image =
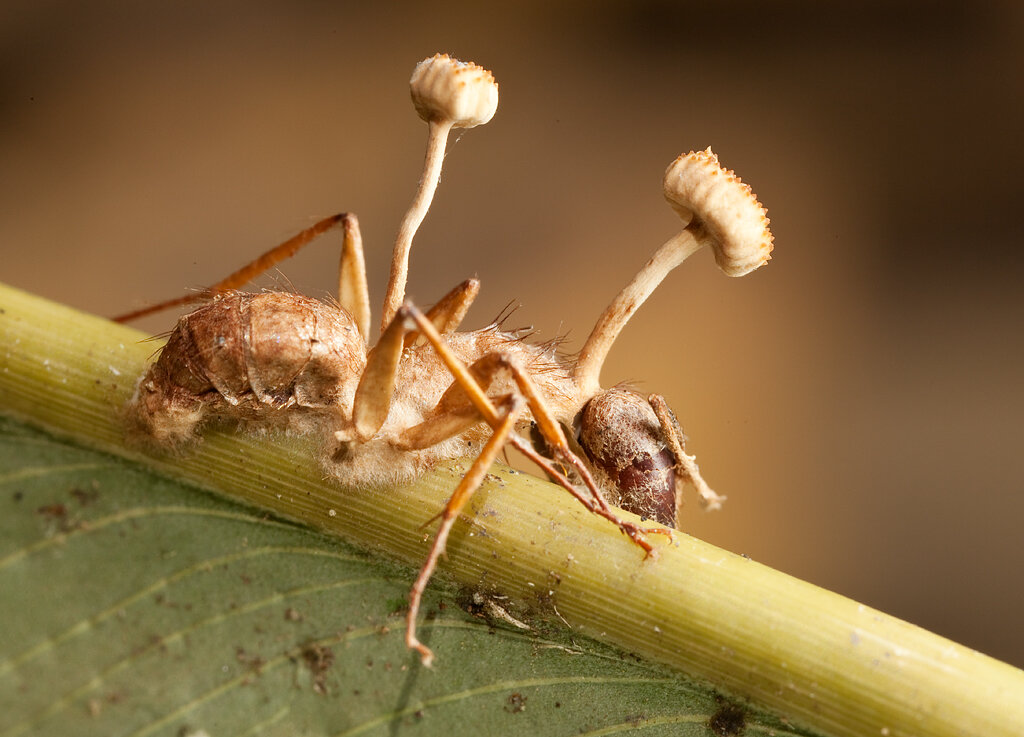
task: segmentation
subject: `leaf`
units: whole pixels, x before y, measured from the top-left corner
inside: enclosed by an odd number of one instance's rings
[[[434,670],[423,669],[403,644],[405,599],[413,573],[317,533],[159,477],[118,458],[64,444],[40,432],[0,418],[0,623],[0,735],[208,735],[501,734],[608,734],[642,728],[643,734],[711,734],[709,722],[719,711],[716,727],[745,720],[748,734],[782,727],[676,674],[581,637],[570,637],[534,617],[525,631],[500,620],[502,602],[477,599],[452,587],[434,586],[426,599],[423,635],[444,656]]]
[[[636,545],[552,485],[496,465],[454,526],[441,570],[470,590],[548,614],[553,630],[531,618],[529,634],[496,627],[501,634],[475,639],[467,622],[447,623],[460,597],[451,589],[430,600],[439,615],[429,633],[442,665],[428,675],[413,670],[398,697],[385,696],[379,719],[398,709],[405,720],[414,699],[448,708],[463,702],[444,698],[493,683],[492,672],[527,679],[499,649],[515,635],[529,643],[532,663],[535,652],[557,647],[582,649],[585,655],[616,663],[614,652],[575,638],[583,633],[674,670],[636,663],[639,669],[673,679],[676,672],[732,695],[712,720],[716,733],[733,734],[748,703],[836,737],[862,735],[959,737],[973,735],[1016,737],[1024,720],[1024,672],[880,612],[678,532],[673,543],[658,535],[657,555],[645,559]],[[411,567],[423,562],[433,518],[464,472],[457,466],[435,468],[406,485],[375,488],[325,477],[317,462],[317,439],[210,429],[196,446],[181,454],[144,452],[127,442],[120,413],[155,346],[137,332],[0,285],[0,412],[115,457],[261,510],[261,515],[279,515]],[[1,590],[16,612],[3,622],[33,619],[66,606],[40,573],[38,602]],[[92,592],[123,574],[98,562],[79,578],[54,572],[52,577]],[[599,692],[584,695],[585,708],[572,730],[584,729],[614,701]],[[227,533],[190,523],[163,550],[169,555],[193,537],[223,537]],[[211,679],[208,669],[185,669],[162,687],[171,693],[186,692],[193,679]],[[47,688],[77,661],[70,660],[18,688]],[[467,652],[448,676],[464,685],[433,693],[450,685],[439,675],[450,650]],[[365,621],[391,627],[400,599],[390,608],[364,610]],[[54,489],[41,506],[58,518],[69,487]],[[118,562],[136,555],[120,538],[104,549]],[[19,691],[0,690],[0,710],[21,708]],[[26,483],[45,466],[35,464],[10,477]],[[282,726],[283,732],[318,734],[314,725]],[[254,631],[230,630],[231,639],[249,645]],[[272,651],[280,658],[306,643],[297,640]],[[11,656],[58,636],[60,632],[47,632]],[[671,726],[685,732],[702,731],[699,720]],[[88,609],[73,620],[90,630]],[[649,718],[645,702],[628,714]],[[630,728],[630,720],[619,717],[612,731]],[[360,682],[355,671],[345,670],[345,683]],[[684,703],[677,717],[697,719]],[[667,728],[656,719],[644,732]],[[338,634],[334,609],[328,634]],[[15,545],[40,544],[38,535]],[[151,721],[168,712],[149,711]],[[121,529],[142,525],[141,517]]]

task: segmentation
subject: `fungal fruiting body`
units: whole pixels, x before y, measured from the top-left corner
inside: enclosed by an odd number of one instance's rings
[[[707,239],[714,252],[717,264],[727,276],[743,276],[767,263],[773,248],[773,240],[766,211],[756,198],[748,184],[744,184],[734,172],[721,168],[717,156],[709,149],[681,155],[666,169],[663,187],[666,199],[685,222],[702,224],[707,232]]]
[[[430,128],[423,177],[396,238],[379,339],[369,348],[370,314],[358,221],[348,213],[325,219],[202,293],[211,302],[180,319],[156,362],[146,372],[125,412],[129,430],[165,447],[191,441],[208,420],[226,420],[250,427],[282,427],[313,435],[321,441],[323,466],[346,486],[387,484],[410,478],[442,460],[476,456],[441,514],[438,531],[411,591],[406,642],[429,664],[433,655],[414,634],[420,599],[457,515],[505,444],[515,446],[590,510],[614,524],[648,553],[654,551],[646,535],[671,531],[622,518],[611,503],[670,527],[676,523],[680,480],[694,485],[705,508],[716,508],[722,500],[703,481],[673,413],[660,395],[645,396],[623,388],[601,389],[599,375],[605,356],[624,325],[670,270],[703,245],[710,245],[722,270],[735,276],[766,263],[772,242],[764,211],[748,187],[719,165],[711,150],[683,155],[665,172],[664,193],[686,223],[683,231],[667,241],[603,312],[578,356],[558,355],[550,345],[535,345],[495,325],[476,331],[457,331],[480,286],[474,279],[463,282],[425,313],[403,299],[411,240],[430,204],[439,175],[445,137],[452,127],[473,127],[488,122],[497,106],[497,85],[487,70],[440,55],[419,63],[411,81],[414,104]],[[344,235],[337,304],[287,293],[246,294],[232,291],[320,235],[338,227]],[[177,299],[126,317],[185,302]]]
[[[421,119],[429,123],[437,121],[449,123],[452,127],[469,128],[488,123],[496,112],[498,101],[498,86],[489,70],[470,62],[463,62],[444,54],[438,54],[417,64],[410,80],[410,92],[414,106]]]

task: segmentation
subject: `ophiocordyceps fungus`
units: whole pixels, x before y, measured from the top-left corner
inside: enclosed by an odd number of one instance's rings
[[[413,103],[420,117],[428,123],[428,141],[423,173],[414,199],[403,219],[396,240],[390,276],[382,316],[381,329],[386,328],[403,302],[408,268],[408,255],[414,235],[429,209],[440,175],[448,135],[452,128],[470,128],[487,123],[495,114],[498,102],[498,85],[491,72],[471,62],[462,62],[443,54],[437,54],[417,64],[410,81],[410,89]]]
[[[611,346],[626,323],[670,271],[703,246],[711,246],[720,269],[729,276],[743,276],[769,261],[773,241],[765,211],[749,187],[731,171],[723,169],[710,149],[681,155],[668,167],[664,179],[664,196],[686,223],[684,230],[664,243],[602,313],[579,355],[573,374],[579,397],[589,399],[601,395],[599,373]],[[663,429],[678,467],[695,487],[705,509],[717,509],[724,499],[709,488],[699,473],[694,457],[684,453],[682,432],[660,395],[652,395],[648,400]]]
[[[664,179],[664,193],[667,200],[687,223],[684,229],[661,246],[647,263],[603,312],[581,351],[574,373],[574,380],[584,397],[600,389],[599,374],[608,352],[622,328],[668,273],[701,247],[711,246],[721,271],[730,276],[743,276],[769,261],[773,241],[766,212],[750,188],[731,171],[721,167],[715,154],[709,149],[681,155],[667,168]]]
[[[418,64],[410,83],[414,106],[430,127],[425,170],[396,242],[381,335],[370,345],[368,289],[358,221],[350,212],[329,216],[268,251],[200,294],[209,303],[181,317],[155,363],[145,372],[124,412],[128,433],[168,450],[196,439],[207,423],[236,422],[240,428],[278,429],[325,438],[317,445],[325,472],[342,489],[379,488],[412,480],[436,465],[476,456],[446,503],[427,556],[410,590],[405,642],[430,666],[432,652],[415,635],[424,592],[458,520],[467,518],[467,504],[507,445],[516,448],[588,509],[617,527],[650,558],[657,552],[650,535],[672,536],[682,496],[676,486],[679,479],[696,487],[706,508],[715,508],[723,500],[704,483],[673,412],[660,394],[643,395],[620,386],[602,392],[598,383],[601,364],[621,328],[669,271],[700,246],[710,245],[725,273],[739,276],[766,262],[772,245],[764,212],[750,191],[708,151],[681,156],[665,173],[665,195],[685,220],[684,231],[667,242],[605,310],[578,357],[564,356],[493,324],[480,330],[458,330],[481,285],[474,279],[464,281],[424,313],[404,298],[409,247],[436,188],[447,135],[453,127],[473,127],[489,121],[497,107],[497,87],[489,71],[439,55]],[[285,292],[246,293],[235,290],[334,228],[344,232],[337,302]],[[640,516],[639,522],[619,515],[612,503]],[[156,310],[196,300],[162,302]],[[530,426],[530,440],[518,433]]]
[[[711,245],[718,266],[728,276],[743,276],[765,264],[770,258],[773,242],[765,209],[759,202],[749,186],[741,181],[732,171],[721,167],[715,154],[709,148],[701,152],[693,152],[680,156],[667,168],[664,179],[664,194],[669,203],[690,224],[686,227],[702,245]]]
[[[410,91],[415,108],[424,121],[441,126],[464,128],[471,128],[489,122],[495,113],[498,101],[498,87],[491,72],[472,62],[463,62],[443,54],[437,54],[417,64],[410,80]]]

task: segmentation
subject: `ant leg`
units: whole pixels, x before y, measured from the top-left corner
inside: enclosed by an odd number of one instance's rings
[[[579,466],[589,479],[588,494],[584,494],[575,487],[564,473],[553,465],[549,459],[539,454],[528,441],[517,435],[513,435],[510,443],[538,466],[552,479],[566,490],[590,512],[606,519],[615,525],[645,551],[645,555],[653,555],[654,549],[643,536],[650,533],[667,535],[671,540],[674,536],[673,530],[663,527],[653,527],[645,528],[619,518],[594,486],[592,477],[583,465]]]
[[[367,361],[355,393],[352,412],[351,426],[335,433],[338,441],[369,440],[382,427],[387,417],[395,387],[396,373],[404,349],[418,334],[416,323],[411,320],[411,315],[407,306],[402,306],[367,355]],[[447,330],[454,330],[474,299],[479,289],[478,280],[467,280],[443,297],[428,314],[435,316],[431,326],[438,322]]]
[[[502,404],[499,422],[492,435],[449,499],[441,515],[441,522],[428,555],[410,592],[410,605],[407,617],[406,645],[420,653],[423,664],[430,667],[433,657],[433,652],[418,640],[415,633],[417,616],[423,593],[440,556],[444,552],[447,539],[455,520],[469,498],[479,487],[486,473],[507,441],[521,408],[521,399],[511,394]]]
[[[418,450],[430,447],[461,433],[484,420],[482,415],[472,404],[466,403],[459,405],[451,398],[460,395],[452,389],[461,389],[460,384],[454,383],[446,394],[449,399],[436,405],[427,419],[417,425],[405,429],[394,442],[395,447],[404,450]],[[564,474],[553,466],[548,459],[538,453],[528,442],[516,435],[511,435],[509,442],[534,462],[556,482],[562,486],[591,512],[603,516],[618,525],[620,521],[606,504],[601,504],[604,500],[602,496],[589,491],[585,494],[571,484]],[[652,548],[644,541],[637,541],[648,553]],[[472,377],[478,364],[474,364],[467,369]],[[464,391],[460,397],[466,402]],[[663,531],[657,527],[656,532]]]
[[[394,444],[396,448],[403,450],[420,450],[430,447],[461,433],[482,422],[483,418],[474,406],[466,404],[459,408],[440,410],[436,407],[425,420],[402,431]]]
[[[447,335],[456,331],[479,292],[480,282],[476,279],[468,279],[459,285],[445,296],[426,312],[426,316],[432,323],[439,333]],[[404,347],[410,347],[423,338],[417,329],[408,333],[405,338]]]
[[[351,427],[334,433],[339,441],[357,440],[366,442],[382,427],[387,417],[395,387],[397,369],[403,350],[404,337],[410,328],[407,324],[407,316],[400,310],[379,337],[377,342],[367,355],[367,361],[355,393],[352,410]]]
[[[674,414],[661,395],[653,394],[648,397],[648,401],[655,413],[660,423],[671,452],[676,460],[677,466],[694,487],[700,497],[701,505],[705,511],[719,510],[727,497],[719,495],[712,490],[701,475],[694,456],[688,455],[685,451],[685,437]]]
[[[481,422],[481,414],[471,405],[467,404],[459,408],[449,409],[439,413],[435,412],[430,418],[417,425],[404,430],[394,444],[398,449],[417,450],[429,447],[454,436]],[[606,504],[602,505],[603,497],[589,492],[585,494],[574,486],[563,473],[554,467],[547,458],[541,455],[527,442],[519,436],[512,434],[508,441],[536,464],[591,512],[604,517],[618,526],[625,524],[628,532],[635,527],[630,523],[623,523]],[[653,550],[643,537],[634,540],[648,553]],[[641,533],[647,531],[669,534],[660,527],[649,530],[638,529]]]
[[[346,213],[341,216],[344,235],[342,250],[339,259],[339,267],[337,299],[340,305],[353,317],[364,343],[368,343],[371,315],[367,280],[361,234],[356,216]]]
[[[344,308],[352,314],[365,338],[369,328],[369,307],[360,233],[356,216],[344,213],[323,219],[290,239],[263,254],[245,266],[208,288],[115,317],[114,321],[123,323],[168,309],[207,300],[221,293],[241,287],[278,263],[294,255],[303,247],[321,235],[340,225],[344,231],[345,235],[339,279],[340,283],[339,300]]]
[[[467,368],[458,357],[454,355],[426,317],[413,306],[406,302],[405,309],[455,377],[453,385],[442,397],[437,406],[439,411],[451,412],[467,400],[473,405],[488,424],[495,428],[499,419],[485,391],[498,371],[508,371],[522,394],[544,438],[560,458],[577,471],[590,493],[591,498],[581,495],[562,474],[554,471],[552,465],[538,461],[540,456],[524,441],[513,434],[510,442],[541,466],[592,512],[611,521],[649,554],[654,550],[643,535],[650,532],[672,536],[671,531],[664,527],[645,528],[617,517],[601,494],[588,468],[571,450],[563,433],[529,376],[508,354],[497,352],[486,355]]]

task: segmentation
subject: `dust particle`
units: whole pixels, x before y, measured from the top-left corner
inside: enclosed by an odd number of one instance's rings
[[[527,698],[518,692],[514,692],[508,697],[505,709],[507,711],[514,714],[519,713],[525,710]]]
[[[712,717],[709,721],[709,727],[713,733],[721,737],[735,737],[743,733],[745,726],[745,713],[742,708],[734,704],[724,703]]]
[[[301,654],[303,661],[309,669],[312,676],[314,692],[321,695],[326,695],[327,691],[326,682],[327,673],[334,662],[333,650],[315,643],[310,643],[303,647]]]
[[[95,488],[86,490],[81,488],[75,487],[70,490],[70,495],[78,502],[80,506],[85,507],[90,505],[99,499],[99,493]]]

